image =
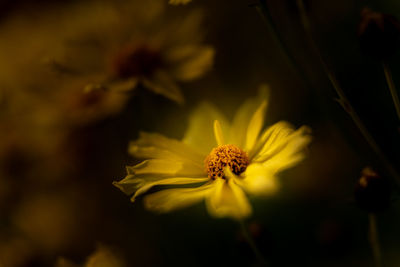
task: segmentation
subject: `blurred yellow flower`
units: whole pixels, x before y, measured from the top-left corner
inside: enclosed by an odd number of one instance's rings
[[[167,1],[163,0],[141,1],[80,1],[42,7],[34,10],[32,14],[23,10],[3,22],[0,31],[0,50],[8,53],[0,53],[0,111],[9,109],[18,115],[13,121],[20,117],[29,119],[37,129],[42,125],[54,129],[64,129],[70,126],[92,123],[118,113],[123,109],[134,89],[142,87],[180,103],[184,101],[179,84],[200,78],[213,66],[214,50],[211,46],[204,44],[204,36],[201,25],[202,21],[202,13],[198,10],[187,12],[181,17],[166,11]],[[9,114],[4,119],[9,119]]]
[[[18,232],[22,234],[35,244],[35,248],[46,251],[56,251],[64,248],[78,236],[79,223],[74,218],[78,215],[80,210],[78,207],[76,194],[72,194],[75,198],[72,201],[69,194],[58,192],[58,194],[48,193],[39,193],[27,195],[16,208],[12,216],[12,221]]]
[[[183,102],[183,96],[177,83],[189,81],[199,78],[213,66],[214,50],[211,46],[203,44],[203,35],[201,29],[202,14],[197,10],[189,13],[182,17],[171,17],[165,10],[166,4],[164,0],[141,1],[135,0],[116,3],[95,2],[84,9],[80,6],[73,10],[74,20],[68,26],[70,30],[64,37],[60,45],[50,50],[45,59],[48,65],[58,71],[79,77],[87,77],[87,87],[100,87],[120,92],[129,91],[141,86],[177,102]]]
[[[99,245],[95,252],[88,257],[86,261],[83,265],[78,265],[73,263],[68,260],[63,258],[59,258],[55,266],[58,267],[76,267],[80,266],[85,267],[125,267],[126,265],[124,261],[117,255],[111,250],[107,247],[103,245]]]
[[[130,144],[129,151],[135,157],[146,159],[138,165],[127,167],[128,175],[122,180],[113,184],[128,194],[133,194],[132,201],[153,187],[159,185],[170,185],[182,187],[162,190],[145,196],[144,202],[147,209],[159,212],[169,212],[176,209],[185,207],[205,199],[208,212],[214,217],[228,217],[239,219],[249,216],[253,211],[245,193],[257,195],[268,195],[279,189],[276,177],[277,173],[294,165],[304,158],[304,148],[311,142],[310,129],[304,126],[296,130],[289,123],[281,121],[262,131],[267,104],[267,90],[260,90],[260,96],[246,101],[238,110],[231,125],[218,110],[211,105],[206,103],[197,108],[190,119],[190,124],[183,141],[171,139],[155,133],[141,133],[140,138]]]
[[[8,267],[29,266],[30,261],[35,253],[35,248],[32,244],[29,239],[24,238],[17,235],[8,235],[3,232],[0,235],[0,267]]]

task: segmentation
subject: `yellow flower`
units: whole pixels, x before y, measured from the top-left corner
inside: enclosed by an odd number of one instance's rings
[[[123,109],[136,88],[144,88],[178,102],[183,102],[183,97],[180,87],[181,83],[192,81],[201,77],[213,67],[214,49],[205,43],[202,28],[202,13],[198,10],[186,12],[181,17],[167,11],[167,0],[132,1],[76,1],[48,7],[44,6],[39,9],[22,9],[2,22],[0,50],[8,53],[0,53],[0,116],[13,121],[19,121],[23,118],[31,123],[38,123],[30,127],[43,129],[43,123],[54,131],[89,124],[117,114]],[[2,116],[10,108],[17,117],[10,119],[8,115]],[[45,133],[47,138],[55,133]]]
[[[125,267],[126,265],[124,261],[109,248],[103,245],[99,245],[95,252],[89,256],[84,264],[80,265],[75,264],[66,259],[62,258],[58,259],[55,265],[57,267],[76,267],[80,266],[85,267]]]
[[[211,46],[203,44],[203,39],[201,27],[202,15],[198,10],[191,12],[179,17],[172,17],[165,11],[166,5],[165,0],[158,0],[146,1],[137,0],[114,3],[97,2],[90,4],[79,4],[77,9],[72,10],[73,20],[68,16],[70,23],[66,26],[71,29],[62,38],[62,42],[53,48],[47,55],[46,62],[57,71],[66,72],[74,76],[87,78],[87,86],[92,87],[101,87],[120,92],[129,91],[141,86],[153,91],[179,103],[183,102],[183,96],[180,90],[179,83],[198,79],[211,69],[214,56],[214,50]]]
[[[267,97],[266,90],[262,90],[257,98],[247,100],[238,110],[230,125],[222,114],[210,104],[203,104],[192,114],[189,127],[182,141],[171,139],[155,133],[141,133],[139,139],[130,144],[129,151],[133,156],[146,160],[136,165],[127,167],[127,176],[122,180],[113,184],[128,194],[133,194],[132,201],[156,185],[172,185],[180,188],[165,189],[145,196],[144,202],[147,209],[159,212],[168,212],[191,205],[204,199],[208,210],[211,215],[217,217],[228,217],[239,219],[249,216],[253,211],[245,193],[257,195],[268,195],[278,190],[278,184],[276,176],[279,172],[293,166],[304,158],[304,149],[311,140],[309,128],[304,126],[296,130],[289,123],[281,121],[262,131],[267,104]]]

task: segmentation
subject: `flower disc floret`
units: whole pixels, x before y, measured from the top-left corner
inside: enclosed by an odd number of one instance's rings
[[[249,158],[246,152],[234,145],[230,144],[226,145],[221,145],[217,147],[212,149],[212,150],[205,160],[205,168],[209,178],[212,179],[220,178],[224,178],[224,170],[227,165],[234,174],[238,175],[245,171],[249,163]]]

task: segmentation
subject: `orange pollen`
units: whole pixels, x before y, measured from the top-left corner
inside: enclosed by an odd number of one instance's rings
[[[230,169],[234,174],[238,175],[245,171],[249,163],[249,159],[247,153],[243,151],[234,145],[229,144],[227,145],[222,145],[212,149],[212,150],[205,160],[205,169],[210,179],[223,178],[224,180],[224,168],[228,165]]]

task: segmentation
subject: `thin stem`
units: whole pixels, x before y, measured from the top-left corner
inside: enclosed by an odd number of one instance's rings
[[[377,227],[377,223],[376,214],[372,213],[369,213],[369,231],[368,235],[371,248],[372,251],[375,264],[376,267],[381,267],[383,266],[382,259],[381,251]]]
[[[305,81],[308,87],[313,87],[310,81],[305,73],[304,74],[303,68],[298,65],[292,54],[279,33],[279,31],[277,28],[269,11],[267,0],[259,0],[259,3],[253,5],[265,23],[268,28],[268,30],[272,33],[271,36],[276,44],[280,49],[288,65],[291,66],[294,71],[299,74],[301,78]]]
[[[243,220],[239,220],[240,224],[243,235],[251,248],[253,251],[259,262],[262,266],[267,266],[266,260],[264,258],[260,252],[253,239],[249,233],[244,221]]]
[[[400,177],[397,172],[393,167],[384,154],[357,114],[350,103],[333,72],[322,56],[320,51],[314,40],[311,29],[311,25],[306,11],[302,0],[297,0],[297,4],[301,18],[301,22],[305,31],[308,41],[312,49],[317,56],[322,66],[324,71],[329,79],[339,98],[338,101],[351,118],[367,142],[372,149],[379,158],[387,170],[390,175],[394,177],[394,179],[400,184]]]
[[[383,67],[386,80],[387,83],[393,100],[397,115],[400,120],[400,103],[399,99],[394,82],[392,78],[392,74],[389,66],[387,62],[384,61],[383,63]]]
[[[293,54],[287,45],[280,32],[271,14],[268,0],[259,0],[258,3],[253,4],[252,7],[254,7],[261,17],[266,25],[271,37],[280,51],[286,63],[300,79],[302,79],[306,87],[313,91],[312,97],[318,98],[312,101],[317,105],[320,115],[323,116],[323,114],[328,112],[327,107],[328,106],[324,104],[328,99],[313,83],[307,75],[303,66],[299,65]]]

